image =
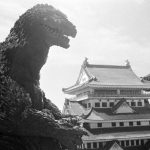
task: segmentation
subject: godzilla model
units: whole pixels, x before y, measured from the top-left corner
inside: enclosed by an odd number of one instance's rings
[[[50,47],[54,45],[69,48],[69,40],[68,36],[75,37],[76,35],[76,28],[67,18],[63,13],[53,7],[46,4],[38,4],[23,14],[16,22],[10,33],[4,42],[0,44],[0,147],[4,150],[49,150],[47,149],[55,150],[59,150],[66,146],[69,149],[76,149],[76,146],[82,143],[81,136],[86,133],[77,128],[74,129],[71,125],[67,124],[61,123],[61,114],[59,110],[50,100],[46,99],[44,93],[39,86],[39,75],[41,67],[45,64]]]

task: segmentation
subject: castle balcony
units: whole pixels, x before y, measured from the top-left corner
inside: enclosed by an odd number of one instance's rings
[[[88,94],[89,99],[90,98],[95,97],[93,98],[98,97],[104,97],[102,98],[107,97],[105,98],[109,97],[122,98],[136,97],[137,98],[138,97],[143,98],[141,97],[146,98],[150,98],[150,94]]]
[[[132,94],[93,94],[87,93],[89,94],[81,94],[77,96],[72,97],[71,100],[77,100],[77,101],[89,99],[96,98],[145,98],[143,99],[147,98],[150,98],[150,94],[143,94],[145,93],[139,94],[134,94],[136,95]]]

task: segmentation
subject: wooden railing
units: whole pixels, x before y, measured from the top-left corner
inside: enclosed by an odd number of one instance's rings
[[[105,98],[111,97],[122,98],[133,97],[150,98],[150,94],[136,94],[138,95],[130,94],[127,95],[123,94],[84,94],[86,95],[76,96],[71,98],[71,100],[78,100],[82,99],[95,98],[102,98],[100,97]]]
[[[150,97],[150,94],[88,94],[88,97]]]

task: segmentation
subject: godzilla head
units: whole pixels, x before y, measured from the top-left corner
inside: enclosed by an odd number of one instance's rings
[[[28,10],[23,14],[15,24],[14,28],[13,28],[17,34],[17,36],[27,37],[31,39],[41,40],[50,46],[55,45],[60,46],[64,48],[68,48],[69,46],[69,36],[74,37],[76,36],[76,28],[67,18],[63,13],[51,6],[46,4],[39,4]]]

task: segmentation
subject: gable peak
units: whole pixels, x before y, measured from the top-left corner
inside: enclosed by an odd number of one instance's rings
[[[88,62],[88,58],[86,56],[83,62],[82,67],[85,68],[89,63]]]
[[[133,113],[136,111],[132,109],[128,104],[124,98],[123,100],[120,100],[112,109],[114,110],[112,110],[114,114],[121,114],[124,113],[122,114],[127,113]]]
[[[131,67],[129,60],[128,59],[124,62],[126,62],[126,66]]]

